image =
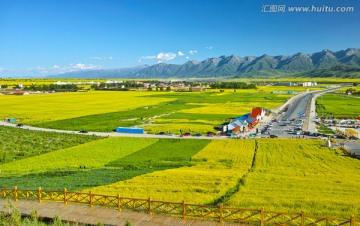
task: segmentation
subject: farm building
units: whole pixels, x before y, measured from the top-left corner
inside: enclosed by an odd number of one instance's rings
[[[263,116],[264,118],[266,112],[265,111],[263,108],[253,108],[251,114],[250,112],[250,116],[249,117],[257,119],[258,121],[262,119],[263,119]]]
[[[222,126],[222,131],[225,132],[231,132],[233,133],[240,132],[248,130],[248,128],[252,128],[260,121],[264,118],[269,111],[265,109],[256,107],[258,108],[253,108],[251,113],[248,113],[236,118],[231,120],[229,123]]]

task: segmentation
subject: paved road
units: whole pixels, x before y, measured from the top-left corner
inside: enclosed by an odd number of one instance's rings
[[[274,122],[271,128],[270,133],[279,137],[303,137],[294,133],[295,123],[297,120],[303,120],[302,130],[307,131],[314,133],[317,132],[315,128],[316,128],[314,120],[316,115],[315,114],[315,101],[318,96],[323,94],[327,92],[330,92],[339,88],[340,87],[336,87],[336,88],[306,93],[300,95],[295,99],[287,106],[286,111],[284,110],[282,114],[281,114],[275,119],[279,122]],[[301,117],[300,113],[305,113],[306,117]],[[284,122],[292,122],[290,123],[286,123],[284,126]],[[291,121],[295,119],[296,121]]]
[[[195,219],[190,218],[184,219],[177,217],[167,216],[155,214],[151,215],[142,212],[138,212],[125,209],[120,212],[117,209],[97,206],[90,207],[82,204],[74,204],[70,203],[65,205],[63,202],[44,202],[40,203],[35,201],[18,200],[20,201],[14,203],[16,207],[20,210],[22,214],[29,216],[33,210],[38,210],[38,216],[42,218],[53,219],[56,215],[60,217],[61,220],[72,223],[74,222],[87,225],[96,225],[100,222],[106,225],[113,226],[117,225],[122,226],[126,224],[126,221],[130,221],[132,225],[137,226],[147,225],[150,226],[183,226],[187,225],[202,226],[221,226],[220,222]],[[8,201],[4,199],[0,199],[0,206],[4,207],[0,209],[0,211],[7,213],[6,205]],[[224,223],[225,226],[238,226],[241,224],[231,223]]]

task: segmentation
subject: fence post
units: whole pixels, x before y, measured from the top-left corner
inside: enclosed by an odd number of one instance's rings
[[[219,220],[221,225],[223,225],[223,205],[224,204],[220,203],[219,208]]]
[[[92,191],[89,191],[89,203],[91,209],[93,206],[93,196]]]
[[[18,202],[18,196],[17,191],[17,189],[18,191],[17,186],[14,186],[13,190],[14,200],[16,202]]]
[[[355,215],[351,216],[350,221],[350,226],[355,226],[355,216],[353,216]]]
[[[67,190],[68,189],[64,188],[64,204],[67,204]]]
[[[305,215],[304,211],[301,211],[301,226],[305,226]]]
[[[117,204],[118,210],[120,213],[122,209],[121,208],[121,198],[119,193],[117,196]]]
[[[182,218],[185,219],[186,215],[186,209],[185,200],[183,200],[182,203]]]
[[[42,190],[40,186],[38,189],[38,200],[40,204],[41,202],[41,196],[42,196],[41,192]]]
[[[152,215],[151,202],[151,197],[148,197],[148,214],[151,215]]]
[[[262,207],[260,211],[260,219],[261,217],[260,221],[260,225],[263,226],[265,225],[264,218],[264,207]]]

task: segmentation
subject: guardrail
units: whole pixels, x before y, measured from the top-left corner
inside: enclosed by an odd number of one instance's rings
[[[194,218],[218,221],[222,224],[225,222],[239,223],[255,225],[296,225],[300,226],[315,225],[319,226],[338,225],[360,226],[360,221],[353,216],[347,219],[323,216],[317,216],[304,213],[306,212],[296,213],[285,213],[270,211],[266,211],[263,209],[231,208],[225,207],[221,204],[217,206],[190,204],[184,202],[169,202],[152,200],[150,197],[148,199],[126,198],[126,197],[96,194],[92,193],[71,192],[66,189],[62,191],[46,191],[39,188],[37,190],[19,189],[15,187],[11,189],[0,188],[0,198],[10,198],[17,202],[19,200],[36,200],[40,202],[47,201],[56,202],[88,204],[91,208],[95,205],[116,208],[120,211],[123,209],[129,209],[144,212],[148,214],[162,214],[187,218]]]

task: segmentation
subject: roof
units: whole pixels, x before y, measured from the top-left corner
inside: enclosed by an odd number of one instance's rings
[[[230,123],[234,128],[238,126],[247,126],[248,124],[249,123],[245,120],[235,120]]]
[[[262,108],[253,108],[251,113],[250,116],[251,117],[255,118],[260,115],[262,114],[263,110]]]
[[[253,123],[257,121],[257,119],[255,118],[249,117],[249,118],[245,120],[249,123]]]
[[[244,120],[248,118],[250,114],[251,113],[246,113],[248,114],[245,114],[242,116],[236,118],[236,120]]]

